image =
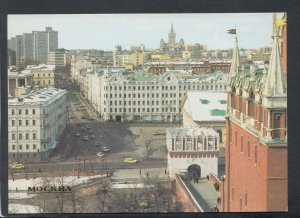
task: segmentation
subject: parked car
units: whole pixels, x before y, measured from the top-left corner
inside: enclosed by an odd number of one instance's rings
[[[95,146],[99,147],[100,143],[99,145],[99,142],[95,141],[94,144]]]
[[[91,130],[88,131],[90,135],[91,134],[94,132]]]
[[[83,140],[88,140],[88,136],[83,136]]]
[[[95,139],[95,135],[91,135],[90,137],[91,139]]]
[[[86,126],[86,129],[91,129],[91,127],[90,126]]]
[[[104,146],[104,147],[101,148],[102,151],[107,152],[111,150],[109,148]]]
[[[76,134],[76,137],[79,137],[81,135],[78,131]]]
[[[81,126],[81,124],[80,123],[76,123],[77,126]]]
[[[14,169],[22,169],[26,167],[22,164],[20,163],[19,163],[13,165],[9,168]]]
[[[126,163],[137,163],[138,161],[138,160],[131,158],[125,158],[124,161]]]
[[[105,155],[101,152],[99,152],[98,151],[97,156],[102,157]]]

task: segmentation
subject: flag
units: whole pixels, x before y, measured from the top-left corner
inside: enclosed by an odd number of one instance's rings
[[[276,26],[282,26],[286,24],[286,20],[284,19],[277,19],[276,22]]]
[[[236,29],[231,29],[227,30],[227,33],[232,34],[236,34]]]

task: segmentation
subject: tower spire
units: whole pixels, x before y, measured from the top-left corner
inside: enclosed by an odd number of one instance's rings
[[[280,50],[279,43],[279,39],[278,34],[274,36],[272,50],[270,61],[270,64],[265,84],[264,92],[263,93],[265,97],[281,97],[286,96],[286,83],[284,75],[282,66]]]
[[[241,64],[240,63],[240,59],[238,43],[237,37],[235,34],[235,46],[233,50],[233,55],[231,64],[229,77],[231,78],[232,77],[236,76],[238,73],[238,68]]]

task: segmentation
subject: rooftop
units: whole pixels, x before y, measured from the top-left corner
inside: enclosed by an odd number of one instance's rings
[[[227,104],[227,93],[213,92],[190,91],[188,93],[187,91],[187,96],[183,106],[185,110],[189,113],[193,120],[194,121],[224,121],[225,123],[225,119]]]
[[[49,87],[45,88],[36,88],[32,90],[31,91],[29,94],[24,97],[14,98],[8,99],[8,105],[14,105],[33,104],[37,104],[50,102],[53,99],[66,93],[66,90],[54,88],[55,87]]]

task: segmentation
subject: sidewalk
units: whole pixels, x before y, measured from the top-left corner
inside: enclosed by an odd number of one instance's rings
[[[118,169],[114,170],[113,177],[112,175],[112,180],[124,180],[124,181],[141,179],[143,178],[147,178],[147,172],[149,177],[150,178],[157,178],[163,180],[163,179],[167,179],[170,177],[167,175],[165,175],[165,168],[150,168],[146,169],[142,168],[144,169]],[[141,175],[140,173],[141,171]]]

